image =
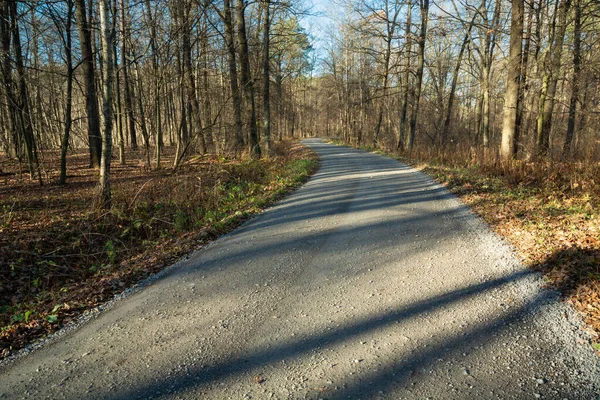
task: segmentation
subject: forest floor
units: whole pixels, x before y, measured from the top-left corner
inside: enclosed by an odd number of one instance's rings
[[[516,250],[525,264],[541,272],[549,287],[556,289],[582,313],[596,340],[600,342],[600,163],[566,163],[546,161],[531,162],[517,161],[509,167],[494,160],[475,157],[467,150],[449,152],[417,151],[409,158],[390,153],[377,152],[399,159],[426,173],[444,185],[487,222],[495,232],[508,240]],[[600,353],[600,343],[594,343],[594,348]],[[360,147],[372,152],[372,148]]]
[[[333,145],[313,138],[302,141],[320,156],[320,168],[305,185],[247,223],[186,258],[133,295],[122,298],[33,353],[0,363],[0,398],[131,399],[330,399],[531,399],[598,399],[600,392],[600,360],[591,348],[592,338],[580,329],[582,321],[571,306],[559,301],[556,291],[544,290],[542,277],[524,266],[511,248],[461,201],[427,175],[389,157]]]
[[[121,292],[238,225],[306,180],[318,167],[317,157],[313,152],[297,143],[281,142],[273,145],[273,156],[268,159],[239,161],[218,156],[194,157],[174,172],[171,168],[174,150],[166,147],[161,170],[144,168],[142,152],[127,151],[127,166],[113,160],[112,173],[113,206],[109,211],[95,210],[93,206],[97,193],[98,170],[88,168],[88,153],[83,151],[68,156],[68,184],[63,186],[56,184],[58,176],[58,152],[43,152],[43,187],[23,173],[17,161],[0,156],[0,360],[38,338],[44,337]]]

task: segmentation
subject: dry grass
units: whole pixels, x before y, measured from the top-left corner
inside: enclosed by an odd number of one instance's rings
[[[444,184],[487,221],[495,231],[510,241],[528,266],[543,273],[548,285],[560,291],[582,314],[593,331],[593,335],[600,341],[600,163],[590,160],[583,162],[560,162],[544,160],[502,163],[495,154],[487,154],[474,148],[458,147],[441,149],[437,148],[416,149],[410,157],[387,153],[413,165]],[[593,344],[599,350],[600,345]]]
[[[431,159],[425,162],[412,159],[413,163],[446,185],[487,221],[494,230],[509,240],[527,265],[544,273],[548,285],[558,290],[580,310],[598,338],[600,332],[600,166],[596,163],[517,162],[507,165],[494,161],[458,163],[442,159]]]
[[[150,171],[140,166],[141,154],[127,153],[131,165],[123,166],[113,163],[113,208],[107,211],[93,211],[92,206],[96,197],[97,171],[87,168],[87,153],[78,153],[69,157],[69,178],[66,187],[53,184],[57,177],[57,153],[45,153],[45,168],[48,184],[41,187],[36,183],[20,177],[18,163],[0,157],[0,295],[0,358],[32,341],[57,329],[63,324],[175,261],[179,257],[234,227],[306,179],[317,168],[316,155],[297,144],[282,142],[275,145],[274,156],[267,160],[232,160],[215,156],[196,157],[174,173],[166,168]],[[172,162],[172,153],[164,156],[165,167]]]

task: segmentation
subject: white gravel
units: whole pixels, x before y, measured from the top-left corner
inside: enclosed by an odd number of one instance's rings
[[[600,398],[600,364],[581,328],[581,318],[552,291],[541,289],[541,277],[526,270],[503,241],[498,238],[453,195],[421,173],[391,159],[310,139],[304,141],[319,153],[323,162],[317,174],[301,189],[271,209],[115,302],[106,310],[68,330],[49,343],[0,367],[0,398],[129,399],[133,398],[282,399],[404,399],[528,399],[589,399]]]

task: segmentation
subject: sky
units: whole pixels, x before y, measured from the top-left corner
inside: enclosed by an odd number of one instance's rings
[[[335,11],[334,6],[330,0],[305,0],[307,7],[310,7],[310,14],[302,18],[300,23],[304,29],[308,32],[311,37],[315,55],[319,58],[323,58],[325,55],[325,48],[326,48],[333,23],[331,16]]]

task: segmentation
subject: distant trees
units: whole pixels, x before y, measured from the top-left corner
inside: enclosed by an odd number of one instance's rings
[[[175,169],[192,154],[219,152],[239,156],[244,152],[259,158],[263,147],[268,154],[271,136],[280,139],[293,133],[299,107],[295,105],[297,85],[308,65],[308,37],[295,20],[302,11],[289,2],[229,0],[162,0],[133,2],[129,0],[102,0],[14,1],[2,0],[0,4],[0,59],[2,87],[0,106],[1,151],[7,156],[25,161],[32,178],[43,180],[39,153],[60,148],[61,162],[60,183],[68,183],[67,156],[71,148],[89,148],[90,166],[99,169],[100,205],[110,206],[110,167],[114,145],[122,163],[134,161],[125,159],[125,147],[137,151],[139,143],[144,143],[139,159],[148,168],[161,168],[161,149],[167,144],[176,146]],[[275,83],[275,91],[270,91],[271,81]]]
[[[295,2],[263,0],[252,2],[241,0],[106,0],[0,1],[0,152],[23,162],[32,179],[68,181],[67,155],[72,148],[89,148],[90,166],[109,171],[114,146],[122,163],[135,162],[125,158],[125,148],[138,152],[135,159],[147,168],[166,167],[161,156],[164,146],[176,147],[173,168],[177,168],[193,154],[220,153],[258,157],[269,153],[270,140],[301,135],[337,135],[345,141],[410,152],[413,148],[470,152],[484,157],[525,158],[599,159],[600,72],[600,3],[594,0],[512,0],[447,0],[443,4],[426,0],[336,0],[338,26],[331,32],[320,68],[313,69],[310,38],[299,23],[302,13]],[[62,167],[59,177],[43,176],[44,152],[60,149]]]
[[[415,146],[427,151],[450,150],[490,157],[501,156],[505,158],[600,159],[598,105],[600,86],[597,72],[600,68],[598,29],[600,25],[600,2],[589,0],[523,1],[481,0],[473,1],[455,0],[432,3],[422,0],[339,0],[338,27],[323,63],[323,74],[315,79],[314,86],[319,99],[327,99],[327,112],[314,114],[320,120],[318,134],[330,134],[358,144],[370,143],[382,148],[409,151]],[[389,116],[388,129],[381,129],[381,110]],[[389,42],[390,53],[377,50],[387,48]]]
[[[517,117],[517,111],[521,73],[522,44],[523,34],[524,0],[513,0],[512,4],[510,40],[507,80],[504,103],[503,121],[501,147],[500,149],[501,155],[504,159],[512,159],[515,155],[515,147],[513,142],[517,139],[515,133]]]

